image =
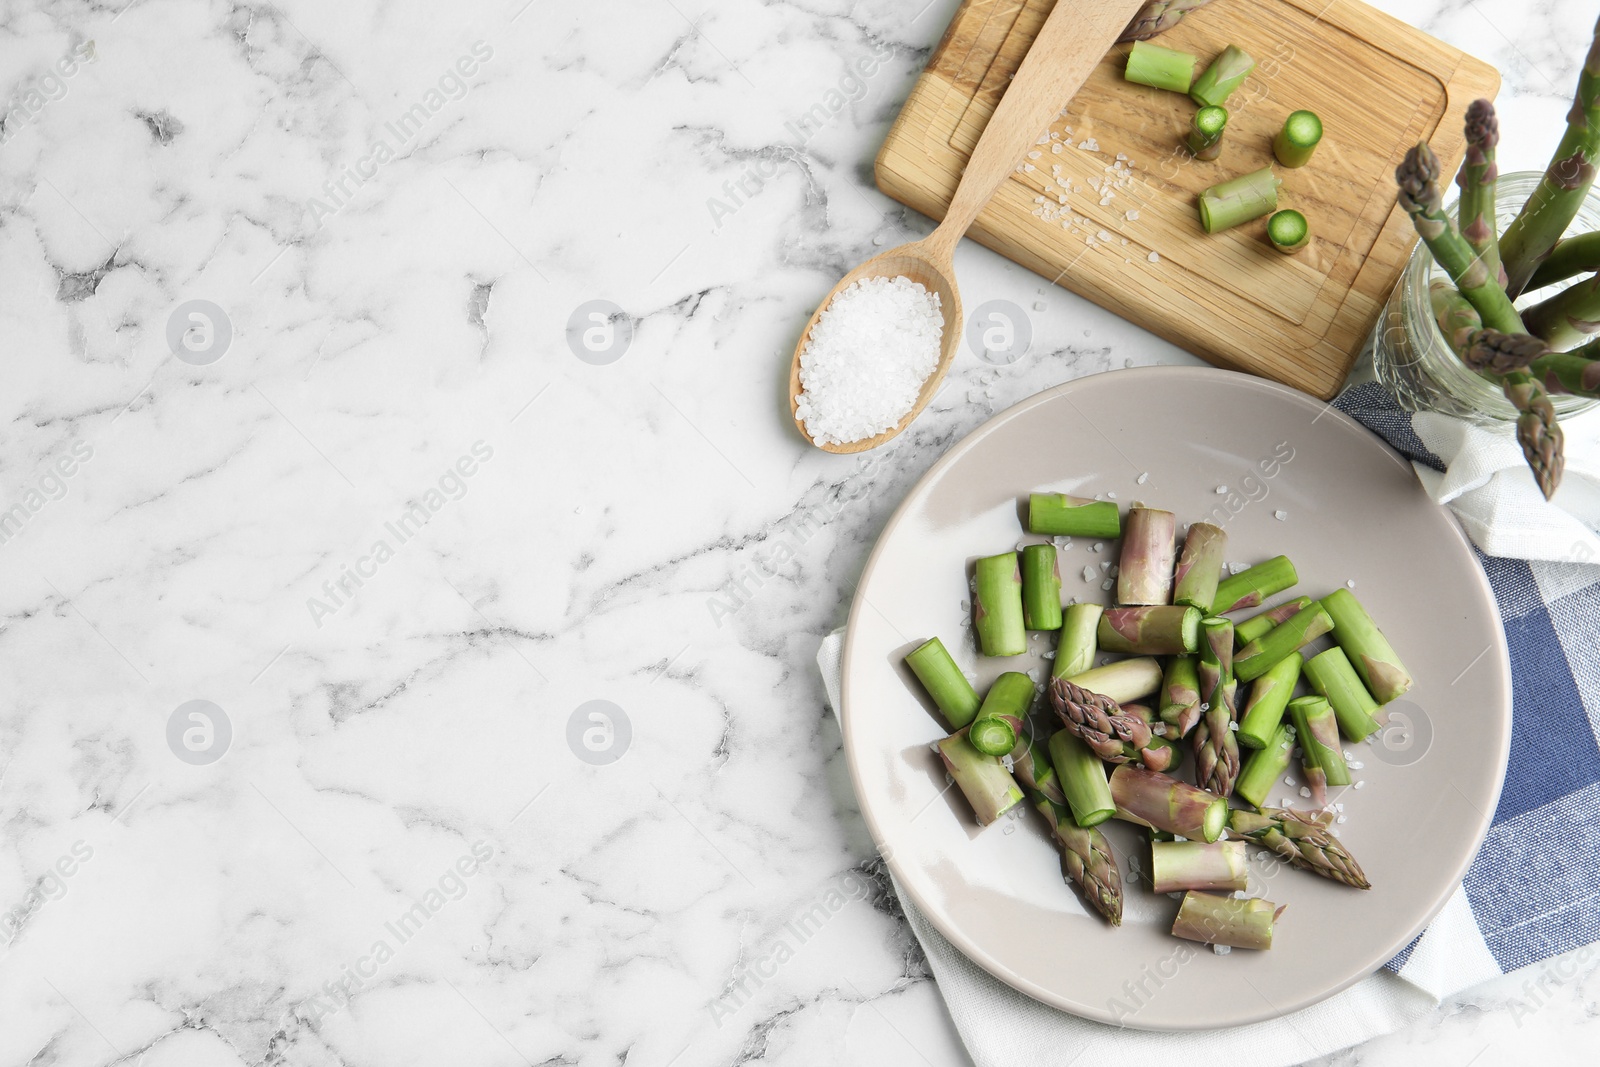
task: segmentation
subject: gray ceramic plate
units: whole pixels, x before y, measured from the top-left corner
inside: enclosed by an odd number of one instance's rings
[[[954,945],[997,978],[1047,1004],[1093,1019],[1147,1029],[1192,1029],[1251,1023],[1313,1004],[1373,972],[1410,942],[1445,903],[1481,841],[1498,800],[1509,744],[1511,691],[1506,648],[1490,588],[1453,518],[1424,494],[1407,464],[1360,425],[1315,399],[1259,378],[1209,369],[1154,368],[1098,374],[1043,393],[993,418],[930,469],[890,521],[870,559],[852,607],[843,663],[843,735],[854,784],[872,835],[913,902]],[[980,660],[968,635],[964,565],[1027,540],[1017,506],[1034,489],[1104,494],[1174,510],[1182,523],[1207,518],[1229,532],[1229,561],[1253,562],[1284,552],[1299,566],[1300,591],[1318,596],[1350,580],[1417,680],[1376,742],[1349,746],[1362,787],[1341,791],[1347,820],[1337,829],[1375,886],[1364,893],[1274,863],[1252,846],[1252,892],[1287,906],[1270,952],[1221,954],[1168,935],[1177,901],[1153,895],[1130,868],[1148,855],[1133,827],[1106,823],[1127,883],[1124,925],[1111,929],[1061,879],[1056,853],[1031,808],[981,831],[928,746],[943,733],[936,713],[902,663],[904,652],[936,634],[984,685],[1002,670],[1049,668],[1042,656]],[[1060,554],[1065,596],[1106,602],[1100,563],[1115,563],[1117,545],[1077,542]],[[1052,646],[1051,635],[1036,636],[1038,652]]]

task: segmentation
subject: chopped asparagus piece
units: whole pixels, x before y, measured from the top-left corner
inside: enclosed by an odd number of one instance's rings
[[[1029,500],[1029,531],[1035,534],[1058,536],[1078,536],[1110,539],[1120,537],[1121,529],[1119,508],[1116,503],[1072,496],[1059,493],[1032,493]]]
[[[1122,545],[1117,584],[1118,603],[1125,605],[1165,605],[1171,602],[1173,578],[1176,517],[1172,512],[1147,508],[1130,508]]]
[[[1066,607],[1055,659],[1052,665],[1052,677],[1071,677],[1082,674],[1092,669],[1097,648],[1097,627],[1104,608],[1096,604],[1080,603]]]
[[[1304,666],[1304,674],[1311,687],[1333,707],[1342,734],[1351,740],[1361,741],[1380,727],[1375,717],[1379,706],[1373,699],[1342,648],[1335,647],[1311,658]]]
[[[987,755],[998,756],[1009,755],[1024,732],[1023,724],[1035,691],[1032,679],[1026,674],[1019,672],[1007,672],[1000,675],[992,684],[976,717],[969,727],[968,738],[973,747]]]
[[[1300,596],[1235,625],[1235,647],[1241,647],[1262,636],[1270,630],[1313,603],[1312,597]]]
[[[1287,556],[1280,555],[1224,579],[1219,584],[1213,608],[1213,614],[1223,614],[1239,609],[1257,607],[1268,598],[1293,586],[1299,581],[1296,569]]]
[[[1413,680],[1387,640],[1354,594],[1345,589],[1338,589],[1321,599],[1321,604],[1333,621],[1333,639],[1343,650],[1375,701],[1381,706],[1409,691]]]
[[[1055,768],[1057,782],[1074,819],[1079,826],[1090,827],[1105,821],[1115,815],[1115,805],[1111,796],[1105,765],[1083,742],[1065,729],[1052,735],[1049,745],[1050,759]]]
[[[1057,550],[1053,544],[1026,545],[1021,552],[1021,564],[1024,625],[1028,630],[1058,630],[1062,625],[1061,578]]]
[[[1322,123],[1316,114],[1308,110],[1297,110],[1287,117],[1273,144],[1274,154],[1280,164],[1290,168],[1298,168],[1308,164],[1323,134]]]
[[[1180,93],[1189,93],[1193,80],[1196,57],[1191,54],[1138,41],[1132,47],[1125,69],[1125,80]]]
[[[1316,606],[1297,613],[1262,636],[1237,651],[1233,658],[1235,675],[1242,681],[1252,681],[1264,674],[1274,665],[1311,641],[1333,630],[1333,620],[1322,607]]]
[[[1271,948],[1274,924],[1283,908],[1261,898],[1239,899],[1195,891],[1186,893],[1172,928],[1173,936],[1209,944],[1266,951]]]
[[[975,565],[974,623],[982,652],[991,657],[1020,655],[1026,651],[1027,640],[1022,607],[1022,583],[1017,553],[1009,552],[979,559]]]
[[[1102,615],[1097,630],[1099,648],[1106,652],[1148,655],[1179,655],[1195,651],[1198,645],[1202,614],[1197,608],[1174,605],[1146,605],[1142,606],[1107,608]]]
[[[1111,774],[1109,784],[1119,819],[1192,839],[1216,841],[1228,822],[1228,806],[1225,799],[1163,774],[1130,763],[1117,766]]]
[[[1277,189],[1281,183],[1269,166],[1212,186],[1201,193],[1199,200],[1199,214],[1201,223],[1206,233],[1216,233],[1271,213],[1277,209]]]
[[[1190,890],[1207,890],[1227,892],[1242,891],[1247,888],[1248,874],[1244,840],[1208,843],[1191,841],[1179,842],[1154,842],[1151,847],[1153,892],[1160,894]]]
[[[1024,798],[1012,776],[998,758],[981,753],[969,742],[964,729],[941,740],[936,746],[947,770],[969,802],[980,825],[989,825],[1014,807]]]
[[[981,702],[975,690],[938,638],[933,637],[906,656],[906,662],[945,717],[952,729],[958,730],[969,725],[978,712]]]
[[[1108,697],[1120,704],[1140,700],[1155,694],[1162,683],[1162,669],[1154,657],[1140,657],[1116,661],[1110,664],[1068,676],[1068,680],[1085,689]]]
[[[1191,99],[1203,108],[1225,104],[1229,96],[1240,87],[1256,66],[1256,61],[1247,53],[1230,43],[1212,62],[1193,84],[1189,92]]]
[[[1253,753],[1244,765],[1234,790],[1238,796],[1257,808],[1263,807],[1292,761],[1293,736],[1288,726],[1279,724],[1265,745]]]
[[[1304,660],[1300,652],[1292,652],[1255,680],[1242,710],[1237,741],[1243,746],[1254,749],[1264,748],[1278,728],[1300,675]]]

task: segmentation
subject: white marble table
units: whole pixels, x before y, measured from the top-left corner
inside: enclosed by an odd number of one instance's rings
[[[871,188],[870,158],[955,3],[719,1],[219,4],[186,0],[14,1],[0,20],[0,65],[12,94],[0,149],[0,273],[7,374],[0,431],[0,647],[7,670],[0,745],[0,1064],[776,1064],[966,1062],[913,939],[862,874],[872,856],[812,662],[819,638],[842,620],[865,556],[890,508],[943,449],[996,410],[1073,375],[1190,357],[975,246],[957,256],[966,300],[1010,299],[1030,310],[1033,350],[1009,367],[961,355],[948,388],[910,434],[867,470],[802,445],[780,404],[788,347],[815,302],[849,264],[929,226]],[[1324,1063],[1569,1063],[1592,1042],[1597,969],[1588,958],[1531,987],[1525,974],[1449,1003],[1428,1022]],[[1503,166],[1540,166],[1565,112],[1591,4],[1387,2],[1395,12],[1505,69]],[[588,321],[591,300],[624,309],[621,322]],[[846,64],[875,53],[883,59],[857,84]]]

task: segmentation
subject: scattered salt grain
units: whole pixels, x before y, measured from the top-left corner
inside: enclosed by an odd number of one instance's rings
[[[1003,835],[1007,835],[1015,832],[1016,826],[1014,822],[1012,822],[1005,826],[1002,832]]]
[[[838,293],[817,319],[801,357],[800,379],[802,386],[795,413],[817,444],[840,444],[863,440],[896,426],[913,407],[924,382],[938,365],[943,325],[939,295],[903,276],[891,278],[866,278]]]
[[[1129,221],[1137,221],[1139,217],[1139,211],[1136,209],[1125,212],[1125,218]]]
[[[1346,581],[1346,586],[1351,589],[1355,588],[1356,584],[1355,580],[1351,579]]]
[[[1083,581],[1088,582],[1094,581],[1097,577],[1097,573],[1093,566],[1086,566],[1083,570],[1082,575]]]
[[[1041,301],[1035,301],[1033,305],[1033,310],[1042,312],[1046,310],[1046,304]]]
[[[1217,944],[1212,946],[1215,955],[1222,956],[1230,954],[1231,950],[1230,946]]]
[[[1299,795],[1303,798],[1308,798],[1312,795],[1309,788],[1304,786],[1299,789]]]
[[[1354,758],[1352,754],[1349,750],[1344,750],[1342,754],[1344,758],[1347,762]]]
[[[1284,784],[1291,787],[1294,785],[1294,781],[1292,777],[1286,776],[1284,779]]]
[[[1014,766],[1012,758],[1009,753],[1002,756],[1001,761],[1005,769],[1010,773],[1014,768]]]
[[[1347,816],[1341,814],[1336,817],[1336,823],[1341,824],[1345,823],[1347,820]]]
[[[1103,542],[1098,542],[1093,545],[1092,550],[1097,553],[1103,550]]]
[[[1185,893],[1181,891],[1177,891],[1168,893],[1169,898],[1181,900],[1185,895]]]
[[[1114,492],[1107,492],[1105,495],[1107,499],[1112,500],[1116,500],[1118,495]]]
[[[1360,780],[1362,781],[1358,781],[1354,784],[1354,788],[1358,790],[1364,788],[1365,784],[1366,784],[1364,780]]]
[[[1159,254],[1152,250],[1147,257],[1148,262],[1153,263],[1158,263],[1160,260]]]
[[[1136,480],[1136,483],[1142,485],[1146,483],[1149,477],[1149,472],[1142,472]]]
[[[1217,495],[1222,495],[1228,493],[1228,487],[1225,485],[1218,485],[1214,491]]]
[[[1239,727],[1239,723],[1235,721],[1229,723],[1229,729],[1232,731],[1238,731]]]
[[[1349,769],[1354,770],[1359,770],[1364,769],[1364,762],[1351,760],[1348,764]]]
[[[1279,521],[1285,521],[1288,517],[1288,512],[1284,510],[1280,509],[1274,512],[1274,517]]]
[[[1112,565],[1109,561],[1102,561],[1099,565],[1103,572],[1109,572]]]
[[[1114,587],[1115,583],[1113,579],[1108,578],[1100,584],[1102,589],[1108,591]]]
[[[1113,238],[1111,234],[1104,230],[1099,230],[1096,235],[1097,239],[1102,242],[1109,242],[1113,240]]]

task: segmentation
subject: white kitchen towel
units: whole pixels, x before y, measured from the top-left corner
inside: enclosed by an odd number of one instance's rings
[[[1188,1067],[1280,1067],[1324,1055],[1400,1028],[1433,1010],[1442,996],[1501,974],[1486,946],[1464,892],[1459,887],[1446,908],[1410,950],[1400,975],[1382,970],[1325,1001],[1274,1020],[1239,1027],[1177,1033],[1132,1030],[1094,1022],[1046,1006],[1000,982],[954,948],[917,909],[896,883],[894,888],[913,931],[922,946],[946,1004],[976,1067],[1014,1067],[1021,1062],[1043,1067],[1087,1067],[1152,1054],[1154,1064],[1181,1061]],[[831,708],[839,714],[844,628],[823,639],[817,659]]]
[[[1376,431],[1410,459],[1422,485],[1434,500],[1451,508],[1474,543],[1487,555],[1532,560],[1585,563],[1600,563],[1600,408],[1560,420],[1565,439],[1566,474],[1553,501],[1545,501],[1527,467],[1511,424],[1487,426],[1432,412],[1402,412],[1382,386],[1369,381],[1347,389],[1335,401],[1336,406]]]

